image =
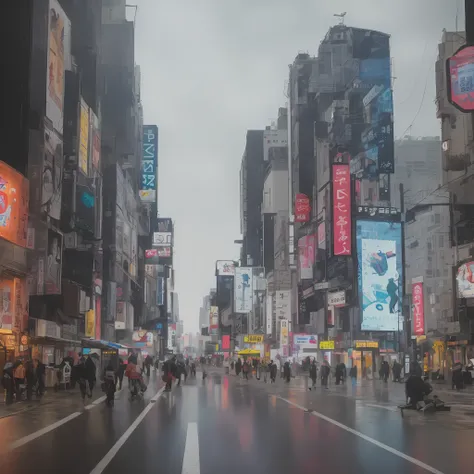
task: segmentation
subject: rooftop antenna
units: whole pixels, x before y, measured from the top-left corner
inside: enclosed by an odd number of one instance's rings
[[[334,18],[335,17],[339,18],[339,25],[344,25],[344,20],[347,13],[348,12],[344,12],[340,14],[334,14]]]

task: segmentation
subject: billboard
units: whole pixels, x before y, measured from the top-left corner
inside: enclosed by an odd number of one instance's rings
[[[272,335],[273,323],[273,299],[272,295],[268,294],[267,293],[266,300],[266,334],[268,335]]]
[[[263,335],[251,334],[249,335],[244,335],[244,343],[255,344],[259,344],[263,343],[264,339],[264,337]]]
[[[295,223],[302,223],[310,221],[311,208],[310,201],[308,197],[304,194],[296,194],[295,201]]]
[[[460,265],[457,271],[456,279],[457,285],[457,298],[474,298],[474,261],[470,261]]]
[[[361,331],[397,331],[399,327],[399,321],[401,309],[403,273],[402,262],[402,233],[401,224],[396,222],[389,222],[365,220],[357,220],[356,227],[356,238],[357,244],[359,300],[361,304]]]
[[[230,349],[230,336],[228,335],[222,335],[222,350],[225,351],[229,351]]]
[[[95,328],[96,324],[95,317],[95,312],[92,308],[86,312],[85,319],[85,336],[90,338],[94,338],[95,336]]]
[[[281,320],[280,323],[280,345],[281,349],[284,346],[288,345],[289,341],[289,327],[288,320]]]
[[[316,246],[316,235],[306,235],[308,236],[301,237],[298,241],[299,268],[300,280],[308,279],[311,280],[313,279],[313,267],[315,262]]]
[[[291,319],[291,291],[287,290],[277,291],[275,295],[275,299],[276,317],[277,320],[287,319],[287,320]]]
[[[71,33],[71,23],[57,0],[50,0],[49,4],[48,25],[47,75],[46,106],[46,115],[51,121],[54,129],[61,134],[63,133],[64,109],[65,77],[65,72],[66,66],[70,61]]]
[[[293,344],[294,350],[299,352],[308,351],[316,351],[318,348],[318,339],[316,335],[298,334],[293,334]]]
[[[96,219],[96,207],[95,190],[91,187],[83,185],[77,184],[75,198],[76,202],[75,225],[77,229],[80,229],[91,234],[94,234]]]
[[[264,162],[269,160],[270,149],[275,148],[279,148],[288,146],[288,134],[287,130],[265,130],[263,136],[263,152]]]
[[[165,293],[165,278],[163,277],[158,277],[157,280],[157,304],[158,306],[162,306],[164,305],[165,297],[164,299]]]
[[[26,247],[27,243],[28,227],[29,191],[29,182],[23,175],[19,173],[4,162],[0,161],[0,237],[19,246]]]
[[[216,262],[217,277],[218,276],[235,276],[235,262],[231,260],[220,260]]]
[[[172,233],[170,232],[154,232],[153,235],[153,246],[159,247],[162,246],[168,247],[172,246]]]
[[[43,213],[56,220],[59,220],[61,216],[61,208],[63,160],[63,142],[56,132],[45,127],[44,153],[43,156],[43,166],[41,180],[41,208]]]
[[[426,334],[425,333],[424,302],[424,296],[423,279],[424,278],[420,277],[412,280],[412,302],[414,326],[414,335],[419,336]]]
[[[458,49],[456,53],[447,60],[446,67],[447,87],[448,99],[451,104],[463,112],[470,112],[474,111],[474,46],[469,46],[465,45]]]
[[[253,295],[253,279],[252,268],[248,267],[235,267],[234,290],[234,309],[236,313],[248,313],[252,311]]]
[[[145,202],[156,202],[157,184],[157,170],[158,148],[158,127],[155,125],[143,125],[143,150],[141,168],[141,180],[140,191],[148,191],[140,195],[144,203]]]
[[[335,164],[332,169],[333,191],[333,254],[336,256],[350,256],[351,254],[351,201],[350,170],[349,165],[339,164]]]
[[[219,314],[217,306],[211,306],[210,309],[210,316],[209,321],[210,327],[210,335],[217,335],[218,331],[219,324],[218,315]]]
[[[81,97],[80,105],[79,126],[79,135],[78,139],[79,143],[78,152],[78,166],[84,175],[88,176],[89,156],[89,130],[90,126],[89,117],[89,107]]]
[[[99,119],[98,118],[91,109],[90,111],[91,133],[91,145],[90,149],[91,161],[92,166],[95,170],[100,171],[100,165],[101,143],[101,139]]]
[[[61,294],[62,264],[63,242],[63,235],[50,229],[48,231],[48,244],[46,265],[44,282],[45,286],[45,293],[43,294],[52,295]]]

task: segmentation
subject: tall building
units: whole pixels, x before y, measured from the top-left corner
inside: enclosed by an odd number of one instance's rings
[[[247,133],[245,150],[242,160],[240,175],[241,219],[241,230],[243,242],[241,252],[241,262],[242,266],[262,266],[263,262],[262,248],[263,230],[261,214],[261,209],[263,192],[264,172],[263,149],[263,130],[249,130]]]
[[[472,304],[474,296],[474,285],[470,276],[474,257],[474,199],[472,191],[474,172],[472,167],[473,157],[472,143],[474,138],[472,114],[462,113],[448,102],[448,91],[446,81],[446,62],[465,42],[465,33],[444,31],[438,49],[438,58],[436,64],[436,91],[437,116],[440,120],[442,145],[443,189],[449,192],[451,201],[450,226],[451,230],[449,240],[453,248],[454,257],[453,278],[456,283],[453,305],[451,330],[448,334],[447,343],[442,345],[446,353],[447,367],[454,360],[464,360],[474,356],[474,308]]]

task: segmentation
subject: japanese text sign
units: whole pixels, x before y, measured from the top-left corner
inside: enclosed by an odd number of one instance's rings
[[[333,252],[335,256],[351,256],[351,208],[350,185],[350,172],[349,165],[340,165],[333,165]]]
[[[158,127],[155,125],[143,125],[143,150],[141,170],[141,181],[140,190],[146,191],[150,190],[157,191],[157,175],[158,141]],[[156,192],[150,195],[152,200],[155,200]]]
[[[414,331],[414,335],[419,336],[425,334],[424,309],[424,299],[423,282],[419,280],[412,281],[412,295],[413,309]]]
[[[310,219],[311,210],[310,201],[308,197],[304,194],[296,194],[295,205],[295,222],[299,223],[308,222]]]

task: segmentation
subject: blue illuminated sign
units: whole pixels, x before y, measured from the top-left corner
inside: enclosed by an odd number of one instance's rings
[[[156,175],[158,152],[158,127],[155,125],[143,125],[143,148],[141,172],[141,190],[157,190],[157,179]]]
[[[82,196],[81,197],[81,201],[84,205],[86,208],[90,209],[94,207],[95,199],[93,195],[87,192],[83,192]]]

